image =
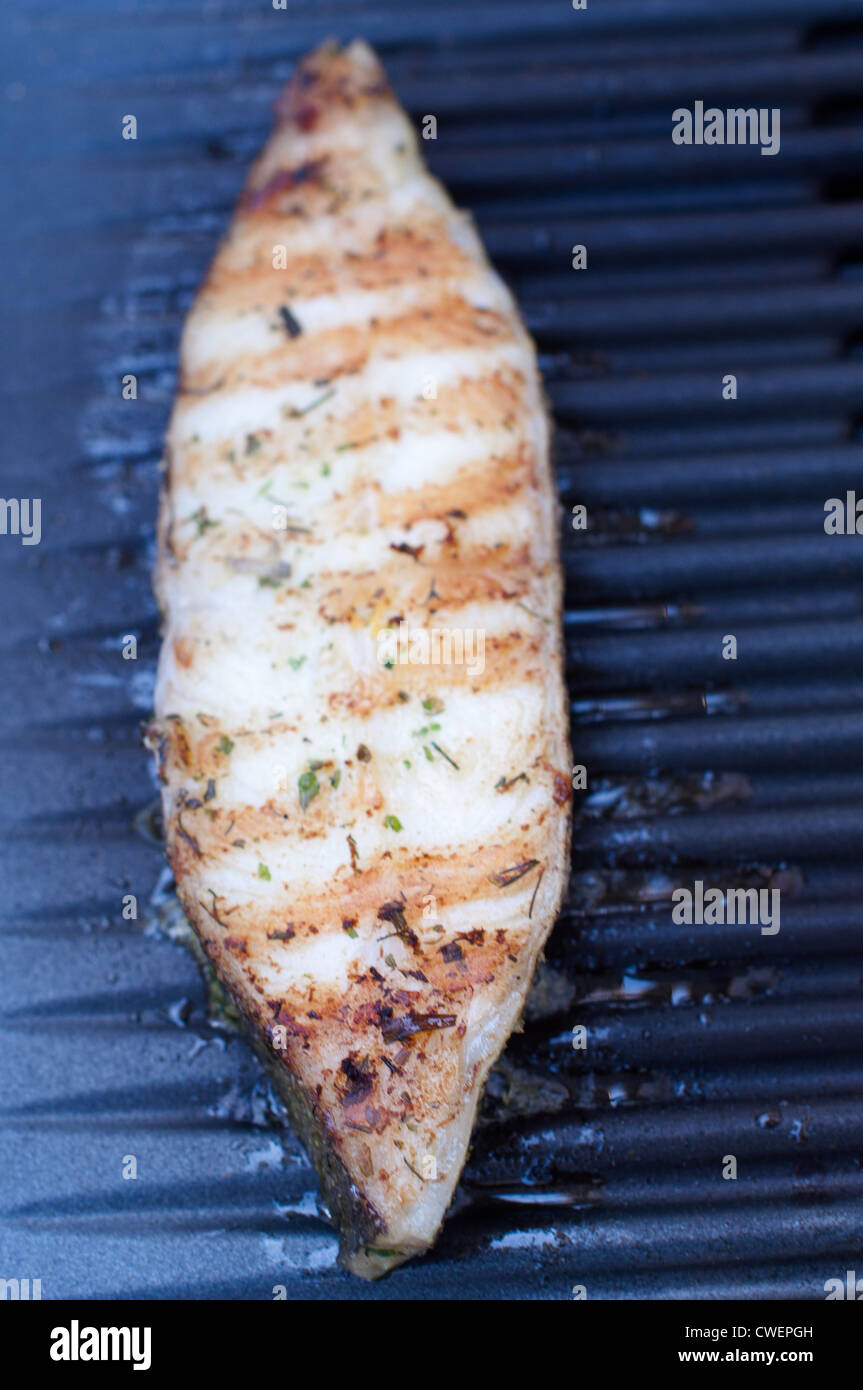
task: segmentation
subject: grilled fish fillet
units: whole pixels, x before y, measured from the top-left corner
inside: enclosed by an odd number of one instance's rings
[[[414,133],[370,48],[358,41],[343,50],[329,44],[305,58],[277,107],[277,122],[184,327],[180,383],[166,446],[155,587],[165,622],[149,746],[158,754],[168,854],[182,904],[217,974],[234,998],[278,1081],[342,1232],[341,1261],[369,1279],[430,1247],[459,1180],[484,1082],[519,1017],[537,960],[558,911],[568,867],[570,751],[563,674],[557,508],[548,457],[547,422],[532,343],[468,220],[424,168]]]

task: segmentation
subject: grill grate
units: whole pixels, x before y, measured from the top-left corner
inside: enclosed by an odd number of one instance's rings
[[[36,458],[46,515],[44,543],[28,553],[3,551],[7,685],[0,734],[7,777],[4,1025],[9,1041],[0,1148],[9,1250],[49,1296],[267,1297],[277,1281],[294,1297],[565,1297],[574,1282],[596,1297],[823,1297],[823,1282],[861,1259],[863,1016],[860,941],[863,645],[861,540],[823,534],[823,501],[860,484],[863,383],[863,0],[828,0],[814,25],[810,0],[610,0],[577,14],[558,3],[356,7],[347,2],[299,6],[290,18],[249,3],[141,5],[118,20],[104,0],[89,0],[86,17],[27,0],[21,68],[57,132],[50,154],[34,148],[32,107],[21,125],[20,172],[37,156],[36,197],[19,193],[17,352],[6,364],[13,449],[4,489],[29,496],[25,458]],[[178,327],[268,122],[269,103],[296,55],[329,31],[377,42],[397,91],[413,114],[437,113],[441,137],[426,149],[433,168],[474,212],[489,250],[515,289],[537,341],[556,420],[561,501],[588,505],[592,529],[564,536],[573,745],[591,780],[575,826],[572,890],[520,1034],[493,1080],[456,1210],[434,1254],[369,1291],[334,1269],[334,1241],[315,1213],[312,1172],[293,1140],[272,1126],[268,1097],[246,1049],[208,1024],[194,964],[176,947],[120,921],[121,894],[147,895],[159,872],[137,724],[147,711],[158,638],[149,584],[158,459],[173,388]],[[673,147],[669,113],[695,99],[782,107],[782,154]],[[735,926],[682,927],[671,919],[670,892],[694,881],[783,889],[781,935]],[[137,633],[141,656],[132,677],[117,656],[123,633]],[[115,127],[132,110],[145,138],[121,151]],[[123,1185],[118,1168],[122,1154],[139,1154],[143,1181]],[[118,400],[123,372],[140,379],[135,407]],[[573,243],[588,246],[589,272],[568,270]],[[719,380],[736,372],[740,399],[722,402]],[[736,666],[718,655],[727,632],[740,640]],[[725,1153],[738,1156],[738,1182],[717,1177]],[[572,1050],[570,1027],[589,1027],[589,1051]],[[58,347],[58,316],[81,345]],[[39,66],[39,46],[53,45],[59,63]],[[81,452],[70,458],[72,421],[79,420]]]

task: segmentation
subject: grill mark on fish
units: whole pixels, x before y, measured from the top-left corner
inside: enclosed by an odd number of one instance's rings
[[[523,376],[507,364],[491,371],[485,361],[475,377],[460,376],[448,383],[448,389],[435,400],[424,400],[420,392],[403,402],[388,393],[376,395],[373,403],[357,401],[356,392],[361,382],[342,382],[333,396],[316,384],[325,377],[303,385],[301,411],[314,407],[309,413],[292,416],[284,401],[274,407],[273,422],[279,426],[282,450],[291,457],[301,443],[320,457],[328,457],[345,439],[392,438],[394,428],[405,443],[411,434],[427,437],[437,435],[442,441],[467,429],[480,433],[509,427],[526,405]],[[225,464],[231,450],[239,456],[236,437],[219,433],[192,450],[195,435],[207,423],[199,402],[180,395],[173,416],[176,433],[186,442],[185,482],[192,485],[201,466],[219,464],[227,480],[234,474]],[[273,468],[266,448],[255,459],[242,458],[251,478]],[[224,392],[219,388],[218,401],[228,408],[243,400],[244,391]]]
[[[227,395],[241,384],[244,390],[276,387],[288,376],[297,381],[311,382],[324,377],[332,381],[354,377],[364,369],[383,359],[380,349],[385,346],[387,358],[481,348],[487,352],[497,339],[502,345],[511,341],[501,317],[489,311],[482,312],[454,296],[447,296],[434,303],[393,318],[369,321],[300,335],[277,343],[269,352],[235,358],[219,354],[196,366],[185,369],[181,385],[186,394],[205,393],[215,397]]]
[[[367,238],[359,227],[347,252],[340,249],[334,257],[328,249],[334,244],[324,222],[320,227],[321,241],[326,251],[292,258],[288,287],[299,289],[305,298],[378,290],[442,277],[459,277],[476,269],[469,255],[451,244],[441,219],[425,220],[425,225],[378,231],[371,227]],[[244,250],[249,259],[244,265],[226,265],[210,273],[202,287],[204,308],[212,301],[241,313],[254,310],[271,287],[273,245],[280,243],[285,217],[277,215],[246,235]],[[421,211],[409,210],[408,217],[414,222],[423,220]]]

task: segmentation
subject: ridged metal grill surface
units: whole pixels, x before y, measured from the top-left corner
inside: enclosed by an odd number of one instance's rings
[[[863,538],[824,535],[824,500],[863,485],[859,416],[863,402],[863,2],[595,0],[584,13],[546,0],[403,5],[215,3],[23,2],[3,20],[8,164],[4,496],[43,497],[43,543],[27,549],[2,536],[2,1094],[0,1098],[0,1277],[42,1278],[44,1297],[269,1298],[278,1283],[294,1298],[566,1298],[577,1283],[593,1298],[823,1297],[823,1284],[863,1258],[863,945],[860,931],[863,882]],[[335,1238],[316,1210],[314,1172],[274,1110],[246,1044],[212,1023],[192,956],[160,933],[169,911],[153,812],[155,790],[138,734],[151,697],[159,630],[149,585],[160,444],[174,388],[179,328],[296,56],[329,34],[373,41],[411,115],[437,114],[439,138],[425,147],[432,169],[473,213],[535,336],[557,425],[574,751],[590,782],[577,807],[571,891],[526,1016],[491,1084],[456,1207],[433,1254],[369,1288],[335,1267]],[[672,145],[670,112],[693,102],[782,108],[782,152]],[[671,892],[694,882],[782,889],[781,934],[744,926],[681,926],[672,921]],[[573,503],[588,506],[587,534],[566,525]],[[138,376],[138,401],[121,400],[122,374]],[[137,115],[138,141],[119,138],[123,114]],[[138,896],[138,922],[122,920],[123,894]],[[569,268],[576,243],[588,246],[589,270]],[[137,662],[120,657],[124,634],[139,639]],[[721,399],[725,374],[738,376],[738,400]],[[721,659],[724,635],[737,636],[738,661]],[[737,1156],[738,1180],[720,1178],[725,1154]],[[588,1050],[572,1049],[575,1023],[588,1027]],[[125,1155],[137,1157],[138,1180],[122,1180]]]

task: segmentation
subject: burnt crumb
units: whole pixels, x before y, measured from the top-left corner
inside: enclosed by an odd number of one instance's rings
[[[270,1007],[274,1010],[275,1016],[272,1025],[281,1027],[287,1035],[307,1040],[311,1034],[311,1030],[286,1011],[282,1002],[276,1002],[270,1001]]]
[[[366,744],[361,743],[358,747],[356,753],[358,760],[364,763],[367,763],[371,761],[372,755]]]
[[[291,941],[295,936],[295,932],[293,928],[290,926],[267,933],[268,939],[276,941]]]
[[[446,963],[455,963],[464,960],[464,953],[462,947],[459,943],[464,943],[475,946],[479,946],[483,944],[485,936],[484,930],[480,928],[475,928],[470,931],[458,933],[456,939],[441,946],[438,951]]]
[[[307,102],[298,107],[295,112],[295,119],[298,126],[302,131],[307,132],[315,128],[320,117],[321,111],[319,107],[310,102]]]
[[[553,785],[553,799],[556,805],[561,807],[566,805],[571,797],[571,787],[569,779],[560,771],[549,764],[545,764],[546,768],[552,775]]]
[[[404,943],[416,950],[419,946],[419,940],[415,932],[407,925],[402,905],[396,901],[391,901],[382,905],[378,910],[377,914],[378,920],[388,922],[393,925],[395,932]]]
[[[362,1058],[358,1062],[350,1055],[342,1059],[340,1066],[341,1076],[336,1081],[341,1093],[341,1104],[346,1107],[355,1105],[365,1100],[372,1093],[375,1076],[374,1070],[368,1058]]]
[[[293,339],[301,335],[303,330],[300,324],[288,306],[284,305],[279,306],[278,312],[288,336]]]
[[[324,158],[307,162],[293,169],[280,170],[258,189],[248,190],[243,199],[243,206],[250,210],[257,209],[274,195],[318,180],[325,163]]]
[[[455,1026],[457,1019],[455,1014],[419,1014],[409,1013],[402,1016],[383,1020],[380,1025],[384,1041],[401,1041],[421,1033],[435,1031]]]
[[[405,541],[400,543],[390,543],[390,549],[398,553],[410,555],[415,561],[419,560],[426,546],[422,545],[412,547]]]

